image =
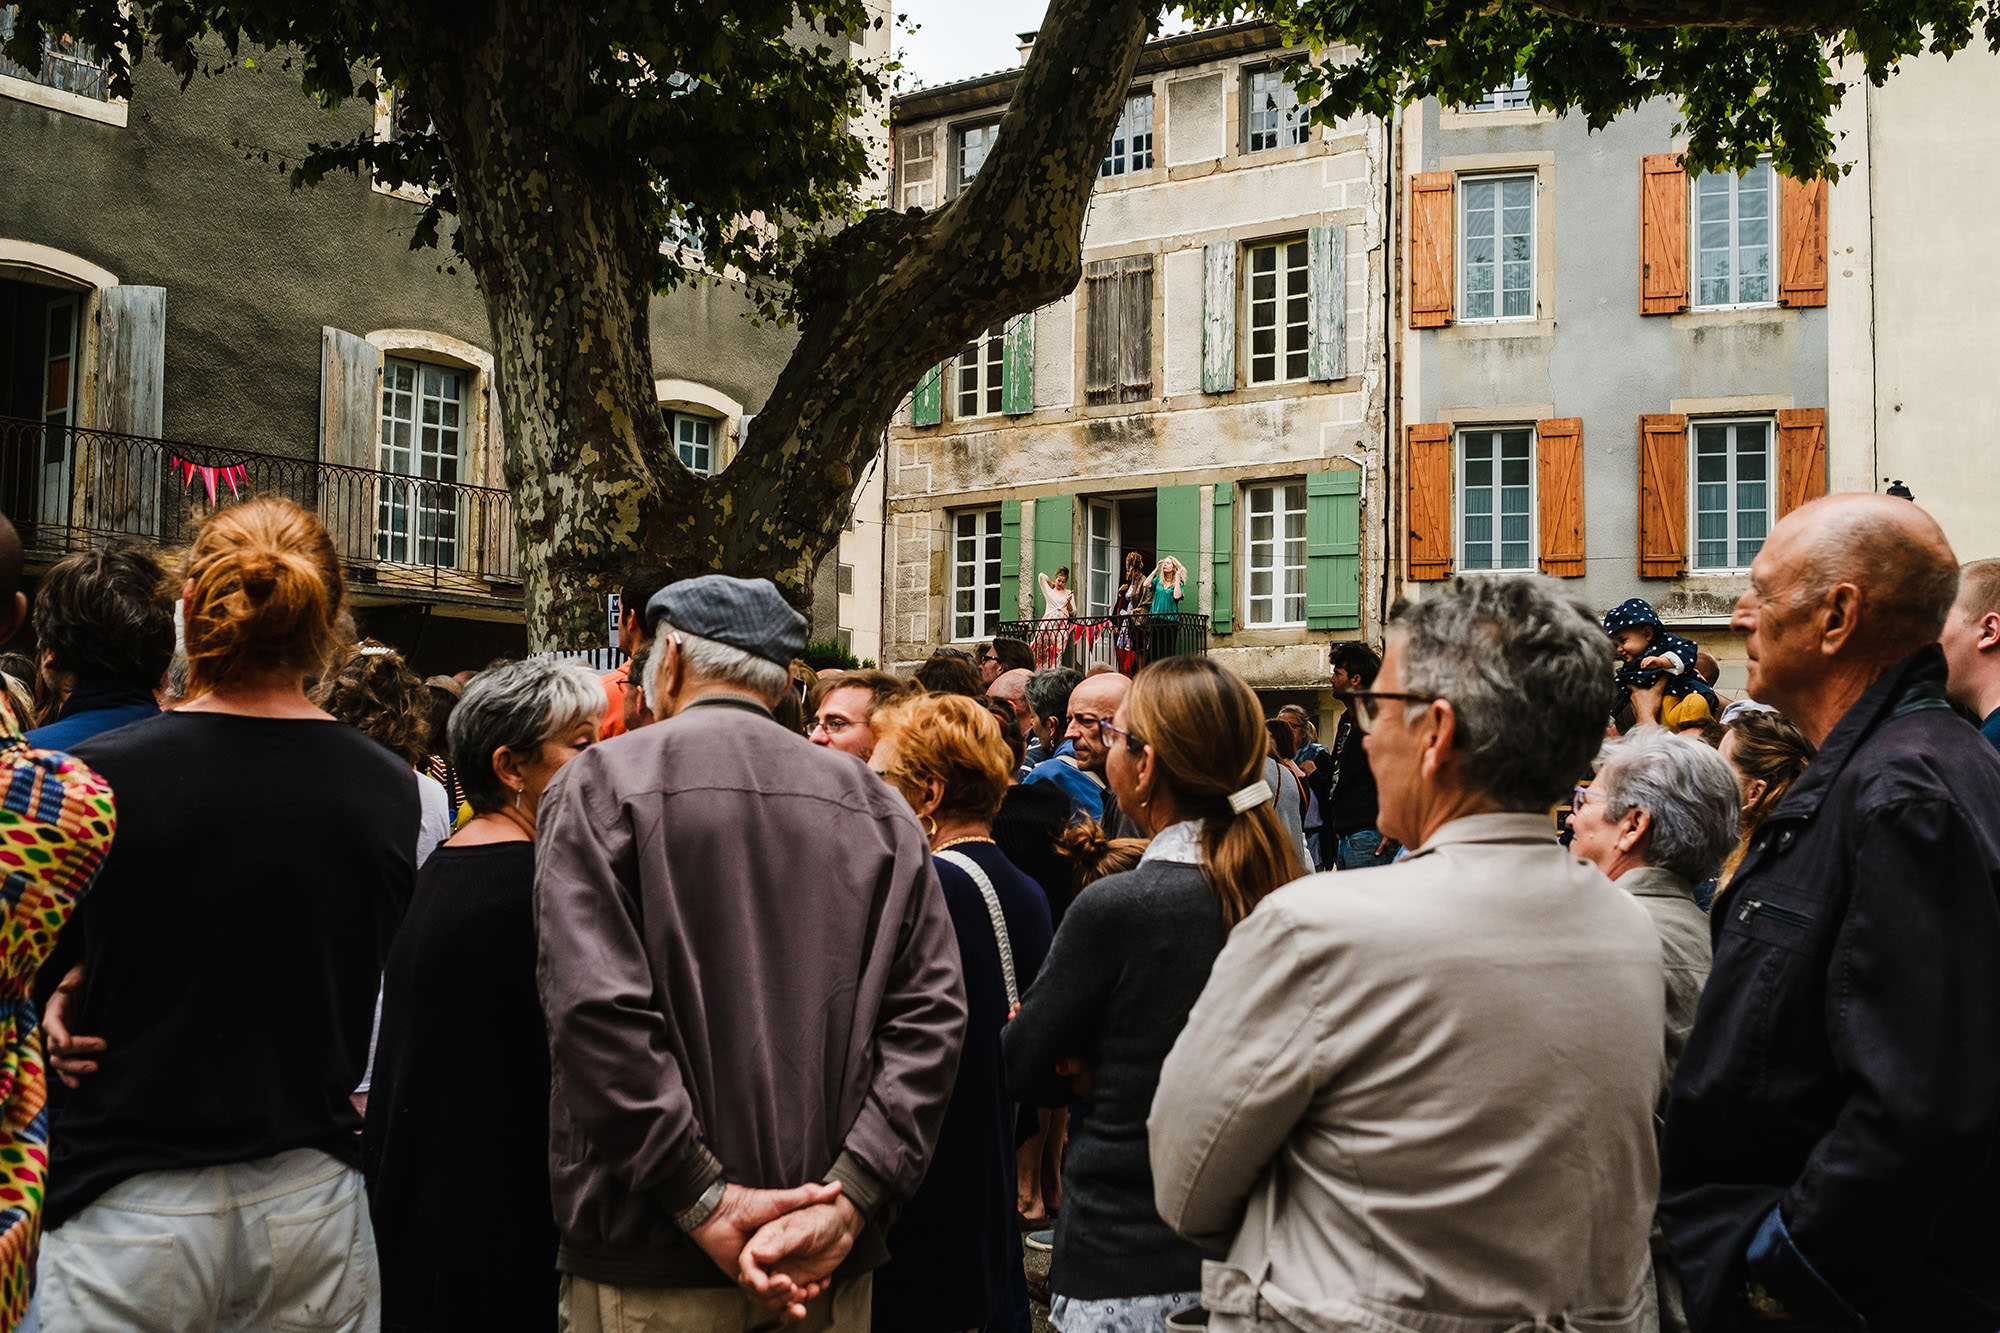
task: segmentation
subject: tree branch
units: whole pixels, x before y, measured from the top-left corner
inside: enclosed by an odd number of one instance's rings
[[[736,494],[779,497],[762,524],[738,524],[722,535],[725,563],[752,561],[762,547],[822,546],[837,531],[862,465],[875,453],[897,404],[925,372],[988,327],[1069,294],[1081,278],[1083,224],[1101,160],[1159,5],[1145,0],[1057,0],[1051,7],[1002,121],[994,148],[970,188],[931,213],[873,213],[826,244],[803,290],[801,339],[729,473]]]
[[[1564,18],[1601,27],[1640,30],[1702,27],[1832,35],[1855,25],[1867,8],[1860,0],[1842,0],[1838,3],[1785,0],[1532,0],[1535,9]]]

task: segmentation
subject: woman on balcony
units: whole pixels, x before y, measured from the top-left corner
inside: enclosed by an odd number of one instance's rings
[[[1143,554],[1137,550],[1125,552],[1124,560],[1124,577],[1113,606],[1118,667],[1121,674],[1132,676],[1144,662],[1140,649],[1140,621],[1145,611],[1146,590],[1148,585]]]
[[[414,769],[307,700],[303,681],[322,672],[344,634],[343,584],[337,552],[318,518],[289,500],[257,499],[219,511],[202,526],[189,555],[182,594],[190,699],[177,710],[89,739],[74,749],[116,792],[119,823],[98,885],[63,931],[42,976],[63,981],[45,1016],[52,1062],[68,1087],[57,1132],[59,1170],[50,1174],[39,1300],[45,1328],[100,1329],[176,1324],[251,1327],[328,1327],[378,1304],[377,1257],[358,1168],[360,1117],[348,1100],[366,1059],[378,974],[412,889],[420,801]]]
[[[1186,573],[1179,561],[1170,555],[1162,558],[1148,580],[1151,590],[1149,617],[1151,645],[1150,657],[1154,662],[1176,654],[1180,641],[1180,616],[1185,588]]]

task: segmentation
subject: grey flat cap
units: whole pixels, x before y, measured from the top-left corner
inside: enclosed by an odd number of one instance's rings
[[[679,630],[727,645],[785,667],[802,652],[806,642],[807,621],[787,603],[774,584],[768,579],[742,579],[714,573],[676,582],[656,593],[646,605],[646,623],[651,633],[663,619]]]

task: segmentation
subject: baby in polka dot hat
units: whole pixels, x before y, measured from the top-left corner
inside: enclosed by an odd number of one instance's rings
[[[1621,663],[1617,673],[1619,686],[1629,689],[1648,689],[1665,676],[1667,697],[1677,699],[1696,692],[1713,701],[1713,690],[1693,670],[1697,649],[1694,642],[1665,630],[1654,607],[1641,598],[1631,598],[1606,613],[1601,622]]]

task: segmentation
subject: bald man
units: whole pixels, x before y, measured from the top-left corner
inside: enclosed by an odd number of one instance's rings
[[[1031,770],[1024,783],[1055,782],[1070,797],[1071,817],[1086,815],[1111,829],[1122,825],[1116,801],[1110,793],[1104,775],[1106,745],[1099,723],[1110,721],[1130,690],[1130,678],[1112,671],[1088,677],[1074,687],[1069,699],[1062,742],[1054,756]]]
[[[1013,712],[1019,724],[1023,737],[1027,740],[1028,762],[1030,766],[1040,763],[1048,757],[1042,750],[1034,731],[1034,713],[1026,698],[1027,683],[1033,674],[1032,670],[1017,668],[1004,671],[991,681],[986,691],[988,697],[1005,703]]]
[[[1968,709],[1982,721],[1981,730],[1990,743],[2000,750],[2000,558],[1969,562],[1961,568],[1959,591],[1939,640],[1948,666],[1947,692],[1952,702]]]
[[[1770,1328],[1989,1333],[2000,1324],[2000,756],[1946,704],[1946,661],[1937,641],[1958,587],[1958,563],[1936,522],[1907,500],[1846,494],[1813,502],[1782,519],[1761,550],[1731,624],[1748,633],[1749,695],[1782,710],[1818,747],[1817,757],[1758,831],[1718,908],[1713,969],[1676,1075],[1663,1143],[1660,1219],[1680,1267],[1691,1325],[1705,1333]]]

